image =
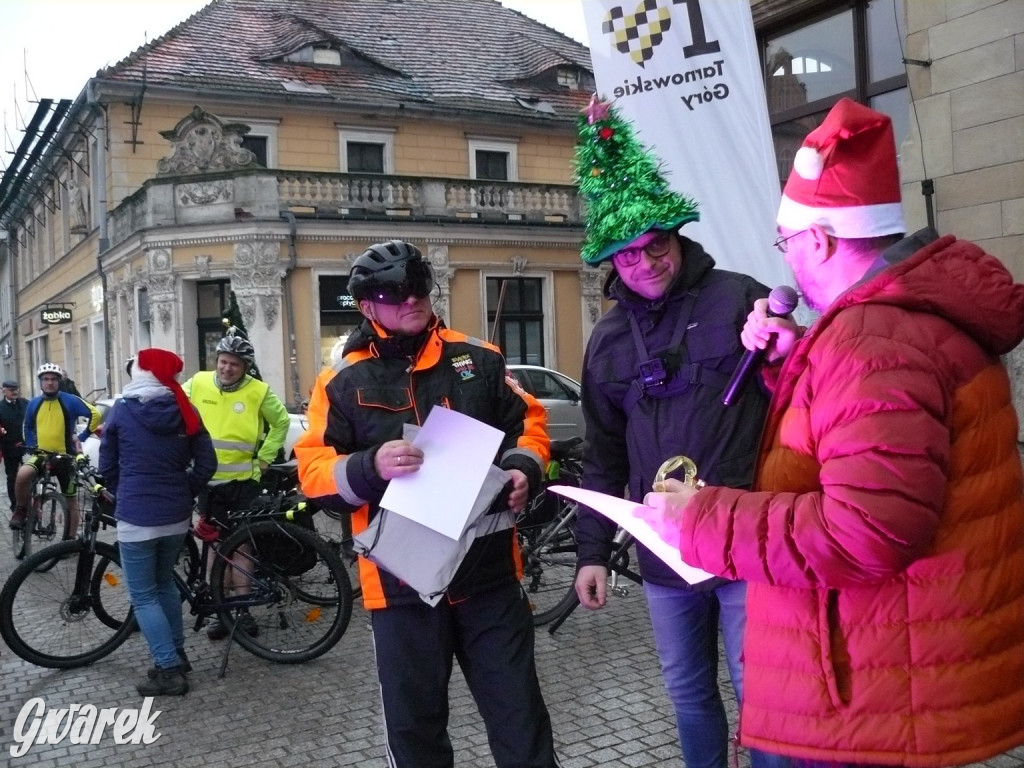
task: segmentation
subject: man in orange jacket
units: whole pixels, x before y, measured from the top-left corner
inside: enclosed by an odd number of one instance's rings
[[[432,271],[418,248],[396,239],[372,246],[354,262],[348,286],[366,320],[348,341],[341,359],[318,377],[308,409],[309,428],[295,445],[303,491],[310,497],[330,497],[335,504],[354,512],[353,527],[357,535],[382,518],[379,502],[390,481],[419,471],[425,453],[403,436],[406,425],[421,425],[433,407],[448,407],[497,428],[505,435],[493,463],[508,474],[508,492],[492,502],[481,528],[439,600],[422,598],[407,582],[367,559],[359,560],[364,605],[370,609],[391,766],[408,768],[454,765],[448,733],[448,686],[453,658],[457,657],[485,725],[497,768],[553,768],[555,761],[550,719],[542,697],[535,668],[532,618],[519,582],[519,563],[512,511],[520,509],[539,487],[550,450],[543,407],[509,376],[497,347],[445,328],[431,310]]]

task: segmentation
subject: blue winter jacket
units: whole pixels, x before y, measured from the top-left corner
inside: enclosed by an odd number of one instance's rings
[[[157,526],[178,522],[190,516],[195,495],[206,486],[216,470],[217,462],[210,436],[204,426],[192,438],[186,435],[184,422],[175,397],[169,394],[145,400],[125,397],[118,399],[107,418],[102,431],[98,468],[106,487],[116,495],[116,518],[139,526]]]

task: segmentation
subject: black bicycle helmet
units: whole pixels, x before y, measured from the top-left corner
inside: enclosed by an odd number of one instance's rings
[[[348,285],[350,294],[358,301],[364,300],[393,305],[400,304],[410,296],[421,298],[428,296],[434,285],[433,273],[430,266],[418,248],[401,240],[392,240],[373,245],[356,259],[351,270]]]
[[[235,328],[229,328],[228,332],[221,338],[216,347],[216,351],[217,355],[224,353],[231,354],[243,360],[248,368],[253,366],[255,361],[255,351],[253,345],[243,336],[237,333]]]

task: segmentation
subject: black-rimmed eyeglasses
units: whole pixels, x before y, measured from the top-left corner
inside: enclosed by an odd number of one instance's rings
[[[634,266],[640,261],[641,255],[645,253],[652,258],[658,259],[667,255],[671,247],[672,233],[665,231],[660,233],[640,248],[626,248],[618,251],[614,254],[613,258],[617,266],[628,267]]]
[[[788,247],[787,241],[795,237],[805,231],[804,229],[789,236],[783,237],[781,236],[774,241],[773,245],[780,253],[785,254],[788,252]]]

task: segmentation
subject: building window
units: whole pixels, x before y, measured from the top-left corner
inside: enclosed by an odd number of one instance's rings
[[[212,370],[216,361],[216,346],[224,335],[225,328],[223,321],[230,305],[230,284],[228,280],[217,280],[215,281],[201,281],[196,284],[197,296],[197,327],[201,370]]]
[[[565,68],[558,68],[556,74],[556,80],[558,85],[573,90],[578,90],[580,83],[580,78],[579,71]]]
[[[349,173],[373,173],[380,174],[384,173],[384,159],[385,149],[384,144],[348,141],[346,145],[347,159],[347,168]]]
[[[355,127],[338,126],[339,136],[341,167],[342,173],[361,173],[394,174],[394,131],[390,129],[370,129]]]
[[[148,289],[144,288],[139,288],[136,296],[137,328],[136,349],[142,349],[152,347],[152,317],[151,308],[148,295]]]
[[[470,177],[474,179],[502,181],[517,181],[517,144],[511,140],[485,139],[469,137],[468,142],[470,165]]]
[[[358,327],[362,320],[356,300],[350,295],[348,288],[348,276],[323,275],[319,279],[320,357],[321,367],[333,364],[331,352],[337,347],[339,353],[351,333]]]
[[[224,122],[231,122],[240,123],[251,128],[241,139],[241,146],[253,152],[259,165],[266,168],[276,168],[278,161],[277,154],[278,132],[278,121],[267,119],[259,119],[244,117],[223,117]]]
[[[45,362],[53,362],[49,359],[48,344],[48,335],[44,334],[31,339],[27,341],[27,349],[32,385],[27,389],[32,392],[38,394],[38,379],[35,374],[41,364]]]
[[[780,181],[784,183],[792,166],[793,156],[807,134],[821,123],[831,107],[845,95],[889,115],[893,121],[897,150],[906,137],[909,127],[909,95],[901,51],[905,36],[903,0],[856,0],[837,10],[828,3],[826,13],[792,24],[764,36],[762,42],[766,94]]]
[[[487,277],[486,285],[488,336],[500,347],[508,363],[543,365],[545,360],[544,339],[543,280],[539,278]]]

